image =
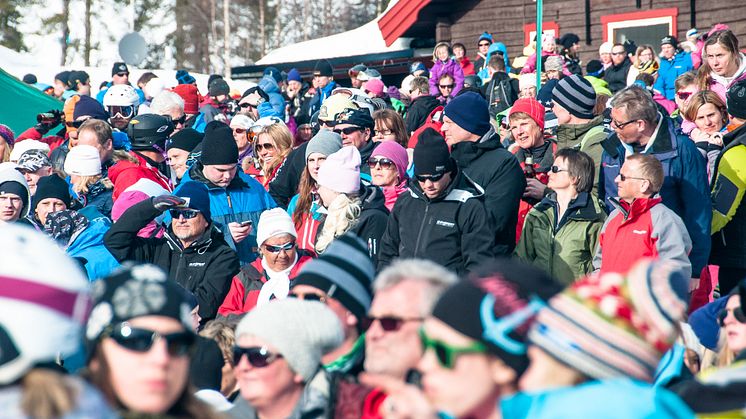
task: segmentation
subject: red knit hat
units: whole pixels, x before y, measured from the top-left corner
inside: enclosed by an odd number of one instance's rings
[[[184,111],[186,114],[191,115],[199,113],[199,104],[201,100],[201,96],[196,86],[192,84],[182,84],[175,86],[172,90],[180,96],[185,102]]]
[[[533,98],[529,97],[530,98],[523,98],[516,100],[509,113],[509,119],[513,115],[520,112],[526,113],[532,119],[537,123],[542,130],[544,129],[545,111],[545,107],[540,102]]]

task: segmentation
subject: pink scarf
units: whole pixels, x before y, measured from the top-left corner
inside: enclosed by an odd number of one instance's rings
[[[388,210],[392,211],[394,205],[398,197],[407,190],[407,182],[406,180],[395,186],[386,186],[382,188],[384,193],[385,201],[385,205]]]

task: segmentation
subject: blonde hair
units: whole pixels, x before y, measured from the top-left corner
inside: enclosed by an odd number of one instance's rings
[[[232,349],[235,344],[235,334],[236,322],[223,319],[215,319],[208,322],[199,334],[202,337],[214,340],[218,345],[226,362],[233,365],[233,360]]]
[[[0,157],[0,163],[2,163],[10,161],[10,155],[12,151],[13,147],[12,145],[6,142],[5,146],[4,151]]]
[[[266,176],[268,176],[279,166],[292,150],[293,140],[292,134],[284,123],[275,123],[265,127],[260,131],[254,144],[258,144],[259,136],[266,134],[274,146],[276,151],[276,154],[269,165],[265,167],[263,162],[259,162]],[[257,156],[256,149],[253,156]]]
[[[73,411],[77,406],[78,391],[68,377],[54,370],[40,368],[31,370],[20,380],[23,388],[23,394],[21,402],[21,409],[27,416],[42,419],[50,419],[65,416]]]
[[[315,249],[319,254],[323,252],[334,239],[340,236],[352,228],[358,220],[362,210],[362,204],[361,200],[358,196],[354,195],[339,194],[332,202],[327,209],[328,213],[318,238],[315,245]]]
[[[100,181],[103,186],[107,189],[113,189],[114,185],[109,178],[104,178],[100,175],[96,175],[92,176],[78,176],[76,181],[72,183],[72,189],[77,195],[84,194],[88,194],[90,186]]]

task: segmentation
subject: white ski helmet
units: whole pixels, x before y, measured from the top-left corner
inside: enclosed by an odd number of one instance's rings
[[[111,106],[132,106],[137,107],[140,103],[140,97],[132,86],[124,84],[111,85],[106,91],[103,101],[103,105],[107,108]]]

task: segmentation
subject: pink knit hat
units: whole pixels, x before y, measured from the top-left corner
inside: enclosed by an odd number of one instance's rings
[[[383,82],[379,79],[371,79],[363,84],[363,89],[368,92],[369,92],[376,97],[382,97],[385,86]]]
[[[406,171],[408,166],[408,155],[406,149],[396,142],[394,141],[383,141],[377,146],[372,153],[371,156],[381,156],[394,162],[395,165],[398,172],[400,182],[407,179]]]
[[[357,193],[360,188],[360,169],[361,159],[360,154],[356,147],[352,146],[347,146],[328,156],[325,162],[319,169],[317,183],[337,192],[347,194]]]

